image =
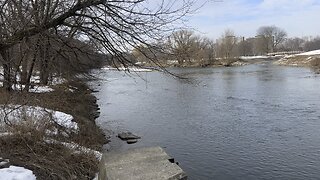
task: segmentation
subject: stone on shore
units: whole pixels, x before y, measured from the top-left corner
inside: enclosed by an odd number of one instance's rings
[[[129,144],[133,144],[138,142],[138,140],[136,139],[130,139],[126,141],[128,145]]]
[[[10,161],[8,159],[4,159],[0,157],[0,169],[5,168],[9,168],[10,166]]]
[[[141,137],[138,136],[133,134],[130,132],[121,132],[123,133],[119,133],[118,136],[120,139],[125,141],[132,140],[140,139]]]

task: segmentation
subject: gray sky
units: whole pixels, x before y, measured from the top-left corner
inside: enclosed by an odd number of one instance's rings
[[[305,36],[315,36],[320,35],[320,0],[210,0],[196,13],[191,16],[188,25],[198,30],[198,31],[211,38],[219,38],[225,29],[231,29],[239,36],[254,36],[257,30],[260,26],[273,25],[277,26],[287,31],[288,35],[291,37],[296,36],[300,37]]]

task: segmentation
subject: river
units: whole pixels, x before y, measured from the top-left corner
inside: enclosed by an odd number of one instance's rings
[[[101,115],[96,122],[106,131],[112,130],[113,136],[122,131],[130,131],[142,137],[137,144],[130,145],[112,138],[109,149],[119,151],[135,147],[153,146],[158,145],[165,148],[167,152],[175,158],[186,172],[191,180],[219,179],[242,179],[246,180],[267,179],[320,179],[320,75],[316,75],[313,71],[305,68],[277,66],[268,63],[238,67],[220,68],[187,68],[183,69],[175,68],[169,70],[175,73],[190,79],[188,81],[180,80],[159,72],[150,72],[134,73],[127,75],[122,72],[100,70],[98,76],[102,79],[93,86],[100,91],[96,93],[101,110]]]

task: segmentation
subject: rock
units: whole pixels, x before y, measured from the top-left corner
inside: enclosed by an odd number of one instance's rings
[[[138,142],[138,140],[136,139],[130,139],[126,141],[128,145],[129,144],[133,144]]]
[[[185,172],[177,165],[175,163],[171,163],[168,159],[173,159],[160,147],[150,147],[148,148],[131,149],[125,152],[108,152],[104,154],[101,160],[100,165],[98,177],[99,180],[129,180],[127,179],[136,180],[187,180],[187,176]]]
[[[5,168],[9,168],[10,164],[10,163],[9,159],[4,159],[0,158],[0,169]]]
[[[96,119],[100,116],[100,112],[99,111],[95,111],[91,113],[91,118],[92,116],[95,120]]]
[[[121,132],[123,133],[119,133],[118,136],[121,140],[126,140],[124,141],[135,139],[140,139],[141,137],[135,135],[130,132]]]

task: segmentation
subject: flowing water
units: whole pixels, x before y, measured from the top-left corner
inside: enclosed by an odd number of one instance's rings
[[[246,180],[267,179],[320,179],[320,76],[305,68],[275,66],[267,63],[240,67],[222,68],[205,68],[169,69],[174,73],[189,78],[188,82],[157,72],[145,72],[127,75],[121,72],[101,70],[98,75],[103,79],[94,85],[100,91],[96,93],[101,110],[101,115],[96,122],[106,131],[111,129],[115,133],[128,130],[142,137],[137,144],[129,145],[113,138],[110,144],[112,150],[121,150],[136,147],[154,146],[158,145],[165,148],[188,174],[190,179],[242,179]]]

